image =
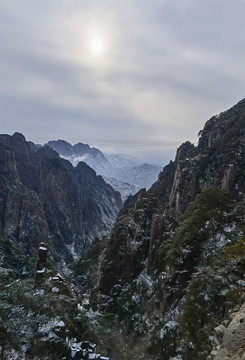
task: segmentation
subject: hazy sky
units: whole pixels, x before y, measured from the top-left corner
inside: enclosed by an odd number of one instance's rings
[[[75,143],[79,141],[105,149],[113,149],[120,152],[130,152],[160,161],[168,150],[174,149],[186,140],[197,141],[197,133],[210,117],[232,106],[245,96],[245,0],[97,0],[0,0],[0,133],[22,132],[28,140],[40,143],[59,138]],[[101,41],[102,51],[97,54],[91,49],[91,42],[95,37]]]

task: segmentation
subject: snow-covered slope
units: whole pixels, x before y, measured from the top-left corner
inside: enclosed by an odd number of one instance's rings
[[[122,168],[118,169],[120,170],[115,171],[115,177],[121,181],[136,185],[137,186],[141,188],[146,188],[146,189],[150,188],[153,183],[157,180],[157,177],[160,171],[161,171],[161,167],[156,165],[152,165],[147,163],[145,163],[138,166]]]
[[[141,164],[142,162],[141,163],[138,159],[128,155],[122,154],[105,154],[106,157],[110,163],[113,167],[114,168],[129,168],[137,166]]]
[[[153,183],[157,180],[158,175],[161,170],[160,166],[148,164],[143,164],[135,158],[121,154],[110,154],[104,155],[101,151],[86,144],[79,143],[72,146],[72,145],[63,140],[59,140],[55,141],[51,141],[46,144],[58,152],[60,156],[70,161],[75,167],[81,161],[85,162],[88,165],[95,170],[98,175],[102,175],[106,182],[110,184],[113,188],[121,193],[123,202],[130,194],[134,194],[141,188],[150,188]]]
[[[125,201],[128,197],[130,194],[134,194],[138,192],[141,188],[140,186],[134,185],[124,182],[121,181],[117,179],[108,177],[104,177],[105,182],[112,186],[115,189],[113,190],[119,191],[121,195],[122,201]]]

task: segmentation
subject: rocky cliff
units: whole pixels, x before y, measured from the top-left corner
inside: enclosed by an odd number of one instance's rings
[[[119,216],[105,247],[98,258],[99,268],[97,279],[97,300],[101,309],[114,313],[118,320],[120,329],[144,340],[145,344],[142,348],[143,358],[162,359],[206,359],[212,346],[212,332],[243,292],[242,281],[245,264],[241,254],[245,250],[243,242],[245,210],[244,204],[245,190],[244,184],[245,170],[245,99],[230,109],[210,119],[199,134],[199,143],[196,147],[188,142],[181,145],[177,152],[175,160],[165,167],[159,175],[158,181],[149,191],[141,190],[136,197],[130,197],[120,212]],[[131,358],[139,356],[138,350],[132,348]]]
[[[96,173],[102,176],[106,182],[112,186],[115,190],[120,192],[123,201],[125,201],[130,194],[134,194],[139,191],[141,187],[149,188],[156,179],[158,174],[162,170],[159,166],[146,163],[142,164],[138,159],[133,160],[125,155],[117,154],[108,154],[104,155],[100,150],[93,147],[92,148],[87,144],[77,143],[74,146],[63,140],[58,140],[56,141],[49,141],[46,145],[52,148],[59,153],[60,156],[70,161],[75,167],[80,161],[84,162],[97,172]]]
[[[244,187],[243,178],[244,164],[245,124],[244,120],[245,112],[245,100],[242,100],[235,106],[229,110],[211,118],[205,125],[204,129],[199,134],[199,143],[196,149],[188,143],[182,145],[177,153],[176,160],[176,167],[173,185],[169,201],[171,206],[183,212],[189,203],[201,189],[210,185],[216,185],[231,191],[234,197],[238,199],[244,196]],[[185,156],[180,155],[180,151],[188,152],[189,155]]]
[[[37,148],[32,143],[28,143],[22,134],[16,133],[12,136],[6,135],[0,135],[0,235],[19,245],[24,252],[32,255],[36,255],[39,243],[43,241],[48,244],[51,255],[60,268],[64,265],[70,267],[73,262],[96,237],[101,237],[109,232],[121,206],[120,194],[114,191],[100,176],[96,176],[95,172],[84,163],[80,162],[75,169],[68,161],[61,159],[57,153],[49,147]]]
[[[166,166],[159,175],[158,181],[149,192],[140,192],[136,202],[132,202],[131,207],[127,204],[120,214],[124,214],[127,207],[127,214],[120,218],[114,228],[106,252],[105,260],[107,257],[111,270],[107,266],[107,261],[103,260],[105,268],[102,272],[101,283],[103,291],[113,287],[114,283],[112,279],[117,278],[124,279],[128,265],[122,264],[123,261],[130,263],[129,259],[138,247],[140,252],[132,259],[132,263],[138,264],[139,260],[143,264],[151,252],[150,260],[164,239],[169,237],[169,231],[165,231],[166,227],[174,228],[174,222],[170,221],[171,225],[166,226],[166,219],[168,213],[183,213],[188,206],[203,189],[213,185],[231,192],[234,199],[243,200],[245,196],[245,187],[244,183],[245,169],[245,99],[231,109],[209,120],[200,134],[199,143],[197,147],[189,142],[183,143],[177,151],[175,161]],[[110,281],[106,280],[110,271],[114,274]],[[112,268],[114,263],[116,268],[121,268],[121,273]],[[112,249],[122,249],[123,246],[127,251],[115,251]],[[133,278],[135,273],[131,272]],[[128,255],[122,257],[124,253]]]
[[[245,335],[245,299],[244,295],[241,299],[241,304],[238,304],[235,308],[230,311],[229,318],[223,321],[223,323],[214,329],[215,331],[215,339],[214,348],[210,355],[208,356],[207,360],[241,360],[245,358],[245,341],[244,343]]]

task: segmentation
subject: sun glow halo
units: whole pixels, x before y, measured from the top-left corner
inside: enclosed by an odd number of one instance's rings
[[[97,55],[101,53],[103,49],[103,45],[101,40],[99,38],[95,38],[91,40],[90,47],[93,53]]]

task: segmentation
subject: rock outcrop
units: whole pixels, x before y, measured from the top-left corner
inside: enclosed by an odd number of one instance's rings
[[[35,286],[36,288],[40,288],[43,287],[45,281],[46,269],[47,258],[48,250],[47,244],[43,243],[42,242],[39,246],[38,253],[36,269],[35,280]]]
[[[106,154],[106,156],[98,149],[91,147],[87,144],[79,143],[72,145],[63,140],[59,140],[55,141],[49,141],[46,145],[58,152],[61,157],[67,159],[75,166],[81,161],[83,161],[89,166],[96,171],[97,175],[101,175],[107,183],[111,185],[115,190],[120,192],[123,202],[127,199],[130,194],[134,194],[143,187],[147,187],[147,190],[157,178],[158,174],[161,170],[159,166],[146,163],[142,164],[138,164],[138,162],[125,155],[115,154]]]
[[[117,283],[118,279],[128,281],[136,276],[142,268],[142,264],[150,259],[150,263],[155,262],[154,258],[159,249],[160,244],[168,239],[176,221],[170,213],[183,213],[188,206],[203,189],[213,185],[230,191],[235,199],[240,200],[245,199],[244,169],[245,165],[245,101],[244,99],[231,109],[209,120],[201,133],[197,148],[189,142],[184,143],[177,151],[175,161],[167,165],[159,175],[157,183],[147,192],[144,188],[131,201],[127,201],[113,230],[104,255],[104,262],[101,267],[100,284],[100,289],[108,294],[109,290]]]
[[[97,236],[101,237],[109,232],[115,220],[121,204],[120,195],[88,166],[81,161],[75,169],[68,161],[61,159],[55,151],[48,147],[39,148],[27,142],[22,134],[16,133],[12,136],[6,135],[0,135],[0,235],[14,242],[24,251],[30,255],[35,256],[40,242],[47,243],[51,255],[60,268],[64,266],[71,266],[73,262],[93,240]]]
[[[175,172],[169,202],[170,206],[181,212],[185,210],[188,205],[201,190],[206,187],[212,185],[220,186],[225,189],[231,191],[236,198],[240,198],[244,195],[245,188],[241,180],[243,175],[245,136],[245,100],[242,100],[231,109],[212,118],[206,123],[204,129],[200,133],[199,145],[196,148],[188,142],[181,145],[177,152],[175,162]],[[165,181],[164,178],[160,181]]]
[[[215,328],[215,343],[214,348],[210,355],[208,356],[207,360],[245,360],[245,296],[241,298],[242,304],[235,307],[230,313],[229,320],[224,320],[223,324],[222,324]]]
[[[142,189],[139,193],[134,207],[133,216],[124,216],[118,219],[118,221],[112,231],[107,249],[106,249],[100,270],[101,274],[99,286],[105,294],[109,294],[113,286],[118,283],[119,279],[121,284],[132,281],[143,269],[145,260],[147,259],[150,241],[151,225],[152,216],[157,206],[156,198],[148,196],[145,189]]]
[[[175,160],[169,163],[159,175],[158,180],[149,191],[142,189],[136,196],[130,197],[121,210],[104,249],[98,257],[99,269],[94,286],[99,296],[101,309],[116,313],[119,319],[123,319],[120,330],[126,332],[133,328],[136,339],[139,332],[152,350],[152,359],[166,359],[175,358],[193,360],[206,358],[211,348],[211,332],[232,305],[228,295],[236,288],[243,275],[244,263],[239,254],[244,253],[244,242],[240,239],[244,237],[245,161],[245,99],[233,108],[209,120],[200,135],[199,143],[196,147],[188,142],[184,144],[178,149]],[[226,251],[233,254],[230,261]],[[220,333],[224,330],[222,326]]]

